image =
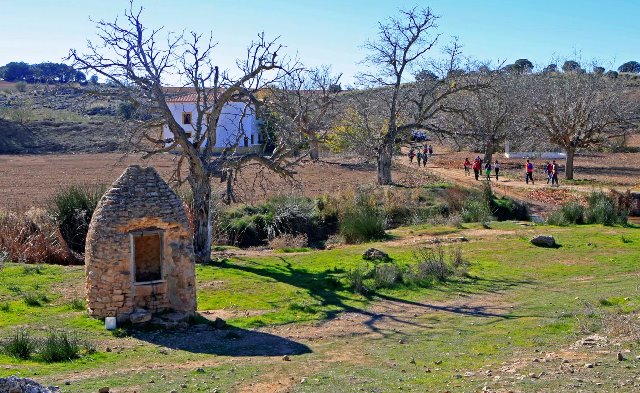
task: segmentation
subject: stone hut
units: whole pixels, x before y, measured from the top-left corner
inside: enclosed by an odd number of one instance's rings
[[[153,313],[169,311],[191,314],[196,311],[195,261],[190,227],[181,201],[152,167],[129,166],[102,197],[92,218],[88,232],[85,257],[87,301],[90,315],[101,318],[114,315],[121,322],[126,321],[141,322],[150,319]]]

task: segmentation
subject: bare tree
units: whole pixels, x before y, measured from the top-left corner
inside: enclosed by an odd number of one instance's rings
[[[262,34],[248,47],[245,58],[237,61],[237,76],[219,70],[212,62],[213,39],[194,32],[186,34],[163,33],[162,29],[150,29],[143,24],[141,18],[142,8],[135,10],[132,1],[122,20],[97,22],[98,43],[89,42],[86,54],[71,49],[69,56],[81,69],[91,70],[120,88],[120,93],[136,106],[145,106],[153,118],[141,125],[144,146],[137,147],[145,152],[143,159],[159,153],[179,150],[181,154],[177,160],[173,178],[177,184],[188,183],[193,193],[194,232],[194,248],[198,261],[206,261],[211,257],[211,176],[233,178],[233,171],[248,162],[257,162],[283,176],[291,176],[290,148],[283,143],[277,143],[269,157],[260,153],[238,154],[237,147],[245,135],[243,129],[237,130],[235,142],[231,142],[219,155],[214,156],[213,143],[219,120],[226,105],[233,102],[244,103],[243,114],[261,111],[261,104],[257,92],[279,81],[296,64],[288,64],[280,55],[283,47],[274,40],[270,41]],[[167,103],[165,84],[172,75],[180,77],[188,91],[194,93],[197,111],[194,121],[195,133],[190,137],[174,118]],[[173,137],[166,141],[157,135],[157,126],[167,125]]]
[[[443,63],[429,62],[425,55],[437,44],[440,35],[435,32],[437,16],[433,15],[430,8],[400,11],[400,17],[391,17],[386,24],[380,23],[377,40],[366,42],[365,47],[370,53],[364,61],[377,69],[375,73],[365,73],[361,75],[361,81],[369,86],[382,87],[379,97],[385,104],[384,130],[376,150],[377,160],[378,185],[392,184],[391,169],[392,158],[399,137],[413,129],[422,129],[438,132],[446,131],[441,127],[441,116],[446,112],[449,98],[454,95],[464,91],[471,91],[484,87],[479,78],[466,72],[460,68],[461,56],[461,46],[455,41],[445,50],[447,58]],[[425,62],[436,77],[422,78],[413,83],[406,83],[406,77],[418,69],[426,70]],[[368,127],[372,129],[383,129],[379,124]]]
[[[282,128],[296,131],[302,139],[300,143],[309,143],[309,155],[312,160],[319,160],[319,144],[324,140],[331,128],[331,124],[334,119],[333,111],[335,102],[341,90],[337,88],[341,75],[332,75],[329,67],[324,66],[318,68],[301,70],[300,72],[290,73],[283,78],[278,85],[271,86],[270,93],[269,108],[281,123],[285,123]]]
[[[458,94],[450,100],[448,114],[442,126],[447,129],[445,133],[461,144],[476,149],[479,145],[484,149],[484,162],[491,162],[495,149],[508,138],[515,139],[523,139],[522,127],[523,89],[527,86],[524,80],[529,75],[513,74],[493,71],[484,73],[488,87]]]
[[[625,89],[623,81],[609,78],[603,75],[574,72],[564,73],[545,73],[532,76],[530,86],[527,90],[531,93],[530,121],[532,128],[540,131],[549,142],[562,148],[567,152],[565,179],[574,179],[574,157],[577,149],[586,149],[602,145],[611,137],[624,134],[638,122],[638,109],[637,102],[624,97]]]

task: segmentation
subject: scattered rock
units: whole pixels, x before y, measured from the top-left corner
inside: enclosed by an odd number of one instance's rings
[[[555,241],[554,237],[549,235],[540,235],[535,237],[530,240],[531,243],[537,246],[543,247],[554,248],[558,246],[558,245]]]
[[[590,363],[586,363],[584,367],[587,368],[593,368],[594,366],[594,365]]]
[[[152,317],[152,315],[149,311],[141,309],[137,309],[136,311],[129,316],[130,322],[133,324],[138,324],[147,322],[151,321]]]
[[[618,351],[617,356],[618,361],[622,361],[626,360],[626,359],[620,351],[619,353]]]
[[[202,368],[197,368],[196,371],[198,373],[205,373],[205,370]]]
[[[187,389],[187,385],[186,384],[182,384],[180,385],[182,389]]]
[[[60,393],[60,388],[52,386],[45,387],[34,381],[30,379],[24,378],[20,378],[13,376],[6,378],[0,378],[0,392],[5,393]]]
[[[284,355],[282,358],[283,361],[289,361],[291,360],[289,356],[288,355]]]
[[[108,352],[112,352],[112,349],[110,347],[106,347],[105,351]]]
[[[378,249],[374,248],[368,248],[362,255],[363,259],[371,261],[383,261],[383,262],[391,260],[390,256],[386,253]]]
[[[65,380],[64,383],[66,385],[71,385],[71,381],[69,380]]]
[[[98,393],[108,393],[110,392],[110,388],[108,387],[103,387],[98,390]]]

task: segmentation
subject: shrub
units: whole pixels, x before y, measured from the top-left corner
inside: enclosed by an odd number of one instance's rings
[[[81,311],[85,310],[86,307],[85,302],[84,300],[77,298],[73,298],[69,304],[69,308],[72,310]]]
[[[76,262],[74,257],[70,254],[60,233],[53,223],[49,224],[41,222],[37,224],[33,219],[26,214],[19,214],[11,213],[4,215],[0,215],[0,250],[4,258],[13,262],[26,263],[41,263],[68,264]]]
[[[122,117],[123,119],[128,120],[133,118],[135,114],[136,110],[136,108],[133,103],[132,103],[128,101],[122,101],[118,104],[117,111],[118,115]]]
[[[16,91],[21,92],[25,92],[27,87],[27,83],[24,81],[20,81],[16,83],[15,86]]]
[[[489,205],[486,201],[477,199],[469,199],[465,201],[465,202],[461,212],[461,215],[464,222],[477,222],[486,223],[492,220],[493,218],[490,210]]]
[[[557,210],[550,215],[547,220],[547,223],[551,225],[563,226],[575,224],[584,224],[584,207],[580,203],[576,202],[571,202],[564,205],[558,210]]]
[[[374,270],[373,275],[374,284],[376,288],[389,288],[394,286],[399,280],[401,276],[401,271],[395,263],[383,263],[375,266]]]
[[[30,336],[27,330],[21,329],[17,329],[14,335],[10,338],[2,343],[2,352],[10,356],[25,360],[30,358],[36,348],[36,345],[34,341]]]
[[[48,302],[49,300],[45,295],[41,295],[30,293],[26,293],[22,295],[24,303],[29,306],[36,307],[41,307],[44,302]]]
[[[11,308],[10,303],[8,301],[4,301],[6,302],[0,303],[0,311],[7,312],[9,312]]]
[[[76,334],[63,331],[58,332],[54,331],[50,331],[42,343],[40,354],[46,362],[55,362],[71,360],[79,357],[82,347],[82,343]]]
[[[59,190],[49,203],[49,212],[58,226],[63,237],[70,249],[77,252],[84,252],[87,233],[90,221],[99,201],[105,190],[104,186],[91,187],[81,186],[71,186]]]
[[[353,291],[357,293],[364,294],[369,291],[365,285],[364,281],[369,275],[371,270],[367,265],[361,264],[347,272],[347,279],[349,284]]]
[[[358,194],[347,200],[340,215],[339,231],[346,243],[359,243],[384,238],[386,225],[384,211],[378,207],[375,200],[371,194],[366,191],[361,190]]]
[[[432,278],[441,281],[446,281],[449,277],[453,275],[455,271],[450,264],[446,262],[444,250],[439,246],[435,248],[428,248],[426,247],[420,248],[414,251],[414,258],[417,260],[416,269],[418,281],[423,281]]]
[[[622,225],[626,225],[627,221],[627,212],[618,208],[613,200],[607,196],[604,192],[592,192],[587,198],[588,202],[588,206],[585,212],[585,222],[591,224],[614,225],[618,224]]]

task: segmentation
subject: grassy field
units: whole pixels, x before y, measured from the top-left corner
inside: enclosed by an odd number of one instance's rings
[[[491,224],[491,230],[471,223],[462,228],[420,226],[394,229],[386,242],[343,247],[327,251],[250,253],[227,249],[214,265],[197,267],[198,307],[204,318],[224,317],[231,326],[217,330],[205,325],[192,325],[189,329],[172,332],[138,331],[114,335],[80,309],[85,276],[82,267],[6,265],[0,272],[0,337],[9,338],[18,327],[28,327],[34,336],[44,336],[50,328],[72,331],[93,343],[98,351],[71,362],[47,363],[37,357],[25,361],[0,354],[0,377],[17,374],[62,387],[64,392],[88,392],[109,385],[114,392],[224,391],[367,392],[408,391],[509,391],[638,391],[636,355],[640,355],[637,312],[640,308],[638,277],[640,270],[640,229],[596,226],[565,227],[527,226],[507,222]],[[470,265],[467,276],[425,287],[402,285],[361,295],[353,293],[346,278],[348,271],[363,263],[361,252],[371,246],[385,250],[400,265],[412,264],[414,248],[433,242],[434,237],[462,237],[470,241],[458,243]],[[552,233],[562,246],[551,250],[532,246],[527,240],[537,233]],[[594,331],[604,337],[593,346],[579,343]],[[36,299],[41,305],[26,305],[26,299]],[[616,360],[620,351],[625,361]]]

